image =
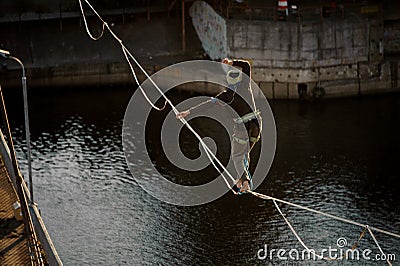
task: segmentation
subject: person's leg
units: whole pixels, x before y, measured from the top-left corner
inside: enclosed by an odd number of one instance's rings
[[[243,144],[238,142],[234,139],[232,142],[232,159],[235,167],[236,173],[237,183],[236,185],[238,189],[240,189],[242,185],[244,178],[246,170],[245,167],[243,160],[245,152],[246,154],[248,144]]]
[[[259,127],[257,122],[255,121],[250,121],[247,126],[248,126],[248,135],[250,143],[249,147],[250,147],[248,151],[246,153],[243,158],[244,162],[244,166],[245,172],[243,176],[242,177],[242,181],[241,192],[250,190],[251,189],[250,184],[251,180],[250,167],[250,152],[253,147],[255,144],[259,139]]]
[[[244,170],[244,172],[240,180],[242,185],[240,191],[241,192],[242,192],[250,190],[251,186],[250,188],[251,177],[249,171],[249,159],[250,161],[249,155],[249,151],[245,151],[247,152],[243,155],[242,159]]]
[[[246,170],[244,162],[244,157],[248,153],[249,147],[247,131],[243,130],[239,131],[240,130],[236,130],[234,135],[233,138],[231,146],[231,155],[234,165],[236,171],[237,181],[236,188],[237,186],[237,191],[242,188],[243,181],[247,179],[246,176]]]
[[[250,121],[248,126],[248,130],[250,145],[250,151],[251,151],[255,144],[255,143],[259,141],[260,136],[260,132],[259,125],[257,121],[258,120],[253,120],[251,121]]]

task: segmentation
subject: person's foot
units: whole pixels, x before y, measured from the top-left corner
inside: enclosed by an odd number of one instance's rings
[[[242,182],[239,178],[237,181],[236,179],[235,190],[237,192],[239,192],[241,190],[242,186]]]
[[[249,182],[248,180],[244,180],[242,183],[240,188],[240,192],[246,192],[250,190]]]

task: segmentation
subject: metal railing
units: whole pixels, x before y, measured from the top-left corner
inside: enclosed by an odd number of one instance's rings
[[[10,129],[3,96],[1,88],[0,86],[0,111],[2,114],[3,125],[8,142],[8,146],[10,151],[10,155],[12,163],[12,169],[14,173],[15,177],[15,187],[20,203],[24,226],[25,231],[27,235],[28,246],[31,256],[31,260],[34,265],[45,265],[41,254],[39,244],[33,225],[32,219],[29,210],[29,206],[26,194],[23,188],[23,183],[25,182],[19,169],[17,161],[14,147]]]
[[[25,69],[21,60],[11,55],[9,51],[3,50],[0,49],[0,55],[5,58],[14,60],[22,67],[22,82],[23,94],[24,112],[25,132],[27,148],[29,184],[29,191],[18,165],[6,110],[3,96],[0,86],[0,110],[2,117],[4,130],[8,141],[7,145],[9,149],[9,154],[11,161],[11,165],[9,164],[8,170],[14,172],[9,174],[13,176],[12,180],[19,198],[24,225],[27,236],[31,259],[33,265],[45,265],[45,260],[42,256],[41,249],[41,244],[44,249],[51,259],[51,265],[62,265],[62,264],[42,221],[38,210],[36,204],[34,203],[31,158],[30,132],[29,123],[27,92]],[[40,244],[36,233],[36,232],[40,233]],[[6,159],[7,155],[3,155]]]
[[[30,136],[29,117],[28,108],[27,89],[26,80],[25,69],[24,65],[21,60],[11,55],[9,51],[3,50],[0,49],[0,55],[4,57],[4,58],[11,59],[15,61],[21,66],[22,70],[22,81],[23,97],[24,111],[25,133],[27,149],[28,172],[28,176],[30,191],[30,201],[31,205],[34,202],[33,193],[32,168],[31,165],[32,160],[31,159],[31,149]]]

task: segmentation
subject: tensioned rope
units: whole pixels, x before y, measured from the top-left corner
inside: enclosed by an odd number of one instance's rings
[[[368,225],[357,222],[351,220],[327,213],[314,209],[304,206],[287,201],[276,198],[266,195],[252,191],[250,191],[251,194],[259,198],[266,200],[270,200],[282,203],[301,209],[321,215],[336,220],[346,223],[354,225],[365,228]],[[377,232],[385,234],[393,237],[400,238],[400,234],[395,233],[374,227],[369,226],[369,228]]]
[[[128,63],[135,82],[146,100],[154,109],[161,111],[165,108],[167,104],[171,107],[176,116],[179,112],[169,99],[152,79],[132,54],[118,37],[111,29],[107,23],[87,0],[83,0],[90,8],[102,23],[102,32],[96,37],[90,32],[82,4],[82,0],[78,0],[87,33],[92,40],[98,41],[103,35],[106,28],[110,33],[121,46],[122,51]],[[321,215],[336,220],[361,227],[366,228],[371,236],[382,255],[385,255],[374,235],[372,231],[374,231],[388,235],[393,237],[400,238],[400,234],[398,234],[374,227],[373,227],[334,215],[317,210],[297,204],[259,193],[253,191],[249,191],[250,194],[264,200],[271,200],[280,214],[302,246],[319,258],[329,260],[329,259],[317,254],[305,244],[289,221],[287,219],[279,207],[277,203],[278,202]],[[232,182],[236,181],[225,167],[213,153],[201,138],[199,134],[195,131],[185,119],[181,117],[179,119],[194,135],[196,137],[206,153],[208,158],[216,170],[220,173],[229,189],[235,194],[239,194],[233,190],[227,179],[228,176]],[[137,65],[140,70],[158,91],[165,101],[164,106],[160,108],[155,105],[149,98],[139,82],[131,60]],[[216,163],[221,167],[222,171],[217,167]],[[391,265],[390,261],[387,260],[388,264]],[[362,233],[359,240],[363,237]]]
[[[376,245],[381,253],[381,254],[384,258],[385,254],[379,244],[372,231],[371,232],[371,228],[367,225],[366,227],[368,231],[373,239]],[[392,265],[388,258],[386,260],[390,266],[392,266]]]
[[[299,235],[291,224],[287,219],[281,210],[277,203],[278,202],[314,213],[323,216],[339,221],[349,224],[355,225],[363,228],[367,230],[371,236],[379,250],[383,258],[386,256],[379,244],[372,231],[374,231],[388,235],[393,237],[400,238],[400,234],[398,234],[378,228],[357,222],[331,214],[324,212],[311,208],[280,199],[259,193],[253,191],[249,191],[249,193],[261,199],[266,200],[271,200],[274,204],[279,213],[287,224],[297,239],[300,243],[308,252],[321,259],[328,260],[332,260],[331,258],[327,258],[320,255],[316,253],[314,249],[310,249],[303,241]],[[364,230],[353,247],[355,247],[364,235]],[[387,257],[386,259],[387,263],[391,266],[393,266]]]
[[[122,51],[129,65],[130,69],[135,81],[143,95],[149,104],[155,109],[159,111],[163,110],[167,104],[171,107],[175,114],[177,115],[179,112],[166,95],[162,91],[159,87],[152,79],[132,54],[126,47],[123,43],[121,39],[113,32],[107,23],[87,0],[84,1],[90,8],[102,23],[102,31],[98,37],[94,37],[94,35],[90,32],[82,4],[82,0],[78,0],[80,7],[86,30],[90,38],[95,41],[99,40],[103,35],[106,28],[110,33],[118,42],[121,46]],[[200,136],[190,125],[184,118],[180,117],[179,119],[194,135],[196,137],[203,148],[208,158],[216,170],[220,173],[229,189],[234,193],[237,194],[232,188],[227,179],[226,175],[230,178],[234,185],[235,184],[235,180],[229,172],[220,161],[212,152],[211,150],[202,139]],[[160,94],[165,100],[164,106],[160,108],[154,105],[148,97],[138,80],[137,76],[130,60],[130,57],[133,61],[157,90]],[[216,163],[221,167],[222,171],[217,167]]]

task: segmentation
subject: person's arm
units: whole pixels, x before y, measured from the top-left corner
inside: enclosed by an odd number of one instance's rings
[[[240,67],[242,72],[248,76],[249,81],[250,83],[251,77],[251,66],[249,62],[250,61],[244,60],[233,60],[232,66],[236,67]],[[247,80],[247,76],[245,79]]]
[[[231,60],[233,61],[232,66],[236,66],[241,68],[243,73],[247,74],[250,78],[251,73],[251,69],[250,62],[246,60],[242,60],[238,59],[239,60]]]
[[[200,107],[202,107],[199,109],[206,108],[204,107],[210,108],[210,107],[209,103],[213,104],[214,107],[218,102],[219,100],[226,103],[226,104],[230,104],[233,101],[234,97],[234,93],[233,91],[229,89],[225,89],[225,90],[221,92],[214,97],[212,97],[208,100],[201,103],[177,114],[176,117],[178,119],[184,118],[188,116],[191,112],[191,111]],[[246,74],[250,77],[251,73],[251,67],[249,62],[244,60],[231,60],[227,58],[223,58],[222,63],[234,66],[240,67],[242,72]]]
[[[196,105],[191,107],[188,109],[177,114],[176,117],[178,119],[184,118],[188,116],[192,111],[196,109],[197,112],[202,111],[207,108],[207,110],[213,107],[217,104],[219,100],[226,102],[228,102],[228,98],[229,99],[233,98],[228,95],[230,90],[224,90],[213,97]]]

